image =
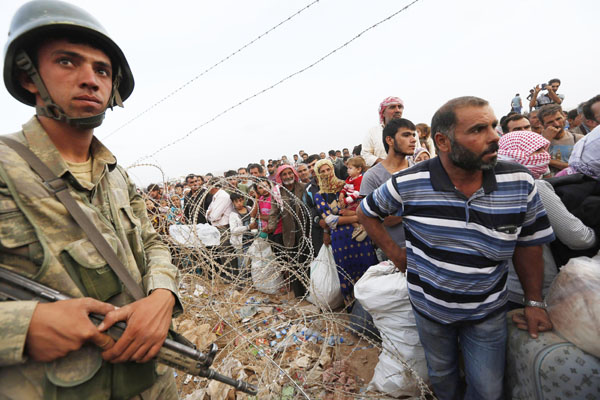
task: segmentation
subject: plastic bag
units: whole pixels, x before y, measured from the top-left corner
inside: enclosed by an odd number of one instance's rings
[[[593,258],[585,257],[572,258],[561,270],[553,282],[546,297],[547,309],[549,316],[554,327],[561,335],[581,349],[595,356],[600,358],[600,341],[598,337],[600,333],[600,255]]]
[[[400,361],[404,361],[420,378],[427,382],[428,378],[426,361],[423,348],[420,342],[414,316],[409,298],[406,278],[405,274],[399,272],[391,262],[385,261],[369,268],[354,286],[354,294],[365,310],[370,313],[382,339],[382,351],[372,379],[369,385],[369,389],[375,389],[393,397],[408,396],[419,396],[420,392],[418,382],[411,372]]]
[[[169,234],[174,241],[183,246],[187,247],[218,246],[220,243],[220,233],[217,228],[208,224],[199,224],[195,225],[171,225],[169,228]]]
[[[265,239],[258,237],[247,250],[247,255],[251,260],[251,271],[252,281],[255,288],[260,291],[267,294],[276,294],[284,285],[284,281],[278,268],[275,262],[275,258],[270,245]]]
[[[331,246],[323,245],[320,250],[317,256],[310,265],[310,292],[306,300],[317,306],[323,310],[333,310],[343,305],[343,298],[340,287],[340,282],[334,257]]]

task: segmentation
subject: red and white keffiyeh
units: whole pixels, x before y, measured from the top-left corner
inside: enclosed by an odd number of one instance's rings
[[[380,121],[381,125],[382,124],[384,123],[384,119],[383,114],[387,106],[398,104],[404,106],[403,100],[398,97],[391,96],[386,98],[380,103],[379,111]]]
[[[548,166],[551,158],[548,150],[550,142],[539,134],[529,131],[513,131],[502,136],[499,141],[498,157],[500,160],[513,161],[518,163],[528,168],[533,175],[535,179],[539,179],[542,175],[548,171]],[[534,153],[541,149],[545,150],[534,155]]]

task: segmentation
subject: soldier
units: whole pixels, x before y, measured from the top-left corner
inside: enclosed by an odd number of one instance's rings
[[[0,302],[0,397],[11,399],[81,399],[178,398],[172,371],[152,361],[166,338],[172,317],[183,310],[177,294],[177,269],[171,262],[168,250],[150,224],[143,201],[127,174],[116,162],[115,157],[93,135],[94,128],[101,124],[107,107],[120,104],[130,96],[134,86],[133,76],[123,53],[91,15],[71,4],[50,0],[27,2],[13,17],[4,56],[4,81],[9,93],[18,100],[36,108],[36,115],[22,126],[22,130],[8,136],[29,148],[66,184],[70,193],[113,250],[138,287],[137,302],[112,269],[54,194],[52,188],[11,148],[0,141],[0,267],[12,270],[76,298],[52,303],[29,301]],[[127,329],[116,343],[103,332],[118,321],[127,321]],[[91,312],[105,315],[105,321],[97,327],[87,318]]]

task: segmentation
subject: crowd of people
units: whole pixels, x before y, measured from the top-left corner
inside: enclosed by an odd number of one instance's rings
[[[528,329],[533,338],[552,327],[542,302],[555,275],[571,257],[598,253],[598,181],[600,174],[600,95],[567,112],[560,106],[565,97],[557,92],[561,80],[555,79],[532,90],[528,113],[524,113],[519,94],[511,103],[511,111],[498,121],[487,101],[470,96],[451,100],[436,112],[430,125],[403,119],[404,103],[399,97],[384,98],[379,107],[379,124],[368,131],[363,143],[353,148],[310,154],[301,150],[291,158],[262,160],[224,173],[223,177],[189,174],[183,182],[149,186],[147,205],[157,229],[167,235],[169,224],[207,223],[217,227],[238,249],[249,244],[258,231],[279,249],[278,254],[301,268],[297,276],[307,276],[306,261],[312,259],[323,245],[331,246],[338,270],[341,291],[350,313],[366,315],[358,302],[353,302],[353,285],[370,266],[389,259],[408,277],[410,296],[428,363],[430,380],[438,398],[459,398],[458,349],[461,345],[467,378],[466,398],[498,398],[501,391],[506,339],[505,310],[524,308],[524,316],[514,319],[520,328]],[[305,296],[307,279],[291,279],[294,296]],[[232,270],[248,279],[248,262],[240,259]],[[313,255],[298,247],[303,236],[312,242]],[[474,367],[482,358],[495,367],[483,372]],[[481,335],[490,330],[496,332],[484,340]],[[367,317],[364,329],[374,330]]]
[[[65,296],[47,303],[14,286],[15,281],[3,281],[0,318],[0,397],[23,399],[62,398],[115,398],[178,399],[173,369],[156,361],[168,335],[181,348],[190,344],[170,331],[172,319],[182,313],[185,300],[179,293],[179,272],[167,237],[174,226],[207,224],[222,238],[214,261],[222,265],[223,279],[249,285],[247,247],[259,238],[272,244],[276,258],[295,267],[288,278],[290,289],[297,298],[307,293],[308,263],[323,246],[331,246],[347,311],[362,318],[365,330],[377,334],[360,302],[354,301],[353,286],[371,265],[388,259],[405,277],[416,326],[427,363],[429,382],[438,399],[502,399],[507,343],[507,309],[516,308],[512,321],[534,339],[553,328],[543,301],[551,279],[570,258],[597,254],[600,222],[600,95],[585,101],[575,110],[565,111],[558,78],[532,89],[526,115],[519,94],[511,101],[511,112],[498,121],[486,99],[460,96],[445,103],[433,115],[430,126],[404,118],[405,103],[398,97],[386,97],[378,107],[379,122],[355,148],[311,154],[300,151],[292,157],[253,163],[220,176],[189,174],[183,182],[150,185],[142,196],[115,157],[93,134],[104,121],[106,109],[124,105],[134,89],[134,78],[124,53],[92,15],[70,3],[48,0],[23,4],[13,16],[4,54],[4,83],[10,95],[36,112],[16,133],[0,137],[0,269],[18,275],[21,285],[27,278]],[[590,386],[599,369],[579,361],[573,371],[581,375],[580,391]],[[119,336],[110,328],[121,321],[127,325]],[[89,314],[104,320],[94,325]]]

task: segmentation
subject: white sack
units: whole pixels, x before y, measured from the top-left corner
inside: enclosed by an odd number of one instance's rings
[[[404,366],[400,361],[401,359],[426,382],[428,381],[427,368],[424,351],[419,339],[414,316],[408,295],[407,283],[405,274],[399,272],[391,262],[385,261],[369,268],[354,287],[354,294],[365,310],[370,313],[382,339],[382,351],[372,379],[369,385],[369,389],[374,389],[394,397],[407,396],[418,396],[420,391],[417,381],[413,375]]]
[[[595,258],[583,257],[572,258],[560,271],[554,280],[546,297],[547,309],[554,328],[565,338],[581,349],[595,356],[600,358],[600,256],[595,256]]]
[[[284,281],[278,268],[275,262],[275,258],[270,245],[265,239],[259,237],[255,239],[251,246],[248,248],[247,253],[251,260],[251,274],[254,287],[261,292],[268,294],[276,294],[284,285]]]
[[[317,257],[313,261],[310,266],[310,292],[306,300],[324,310],[333,310],[343,305],[343,298],[340,287],[340,282],[334,257],[331,246],[323,245],[320,250]]]
[[[171,225],[169,228],[169,233],[172,239],[180,245],[188,247],[216,246],[220,244],[220,233],[217,228],[208,224],[199,224],[195,225]]]

